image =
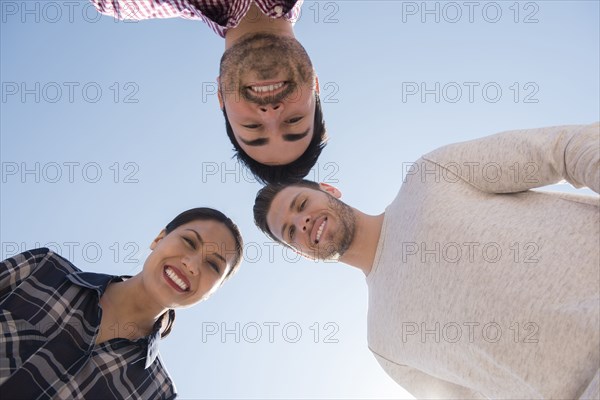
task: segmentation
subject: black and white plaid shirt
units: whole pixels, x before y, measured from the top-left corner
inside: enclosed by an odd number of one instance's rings
[[[283,18],[295,23],[300,16],[302,0],[173,0],[90,0],[100,13],[112,16],[120,20],[140,20],[158,18],[179,18],[202,20],[216,33],[224,37],[227,30],[237,26],[249,10],[252,2],[266,15],[273,18]]]
[[[95,344],[101,321],[99,300],[109,283],[123,278],[101,274],[82,272],[62,257],[45,248],[28,251],[3,261],[0,265],[0,398],[5,399],[167,399],[176,398],[175,387],[158,355],[159,320],[150,336],[132,341],[121,338],[111,339],[100,344]]]

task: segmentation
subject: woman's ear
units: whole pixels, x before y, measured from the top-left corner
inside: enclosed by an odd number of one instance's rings
[[[154,250],[159,241],[163,239],[166,235],[166,231],[164,228],[159,234],[152,242],[149,249]]]
[[[318,75],[317,77],[315,73],[315,90],[317,94],[320,94],[320,89]]]
[[[335,187],[326,183],[319,183],[320,189],[338,199],[342,198],[342,194],[340,190],[339,190]]]

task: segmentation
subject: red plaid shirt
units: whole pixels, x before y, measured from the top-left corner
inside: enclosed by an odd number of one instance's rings
[[[252,0],[91,0],[99,12],[121,20],[139,20],[155,18],[181,18],[202,20],[216,33],[224,37],[227,30],[236,27],[249,10]],[[283,18],[295,23],[300,14],[300,10],[303,0],[254,0],[258,8],[266,15],[273,18]]]

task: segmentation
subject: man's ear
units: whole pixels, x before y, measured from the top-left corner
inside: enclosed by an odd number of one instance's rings
[[[163,239],[166,235],[166,231],[164,228],[159,234],[152,242],[150,245],[150,249],[153,250],[154,250],[159,241]]]
[[[220,77],[217,77],[217,82],[218,86],[217,91],[218,98],[220,109],[223,110],[224,108],[224,104],[223,99],[221,94],[220,81]]]
[[[319,183],[320,189],[325,192],[328,193],[339,200],[342,196],[342,194],[340,190],[339,190],[335,187],[326,183]]]
[[[320,94],[320,89],[318,77],[315,73],[315,90],[317,94]]]

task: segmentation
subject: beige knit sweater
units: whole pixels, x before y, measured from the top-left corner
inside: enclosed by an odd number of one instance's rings
[[[600,147],[599,124],[583,126],[567,126],[507,132],[472,141],[445,146],[424,156],[405,174],[399,194],[386,210],[382,232],[372,270],[367,279],[369,292],[368,337],[369,347],[388,374],[417,398],[451,398],[554,399],[598,398],[600,358],[600,211],[598,197],[528,190],[566,180],[577,187],[588,186],[596,192],[600,192]]]

